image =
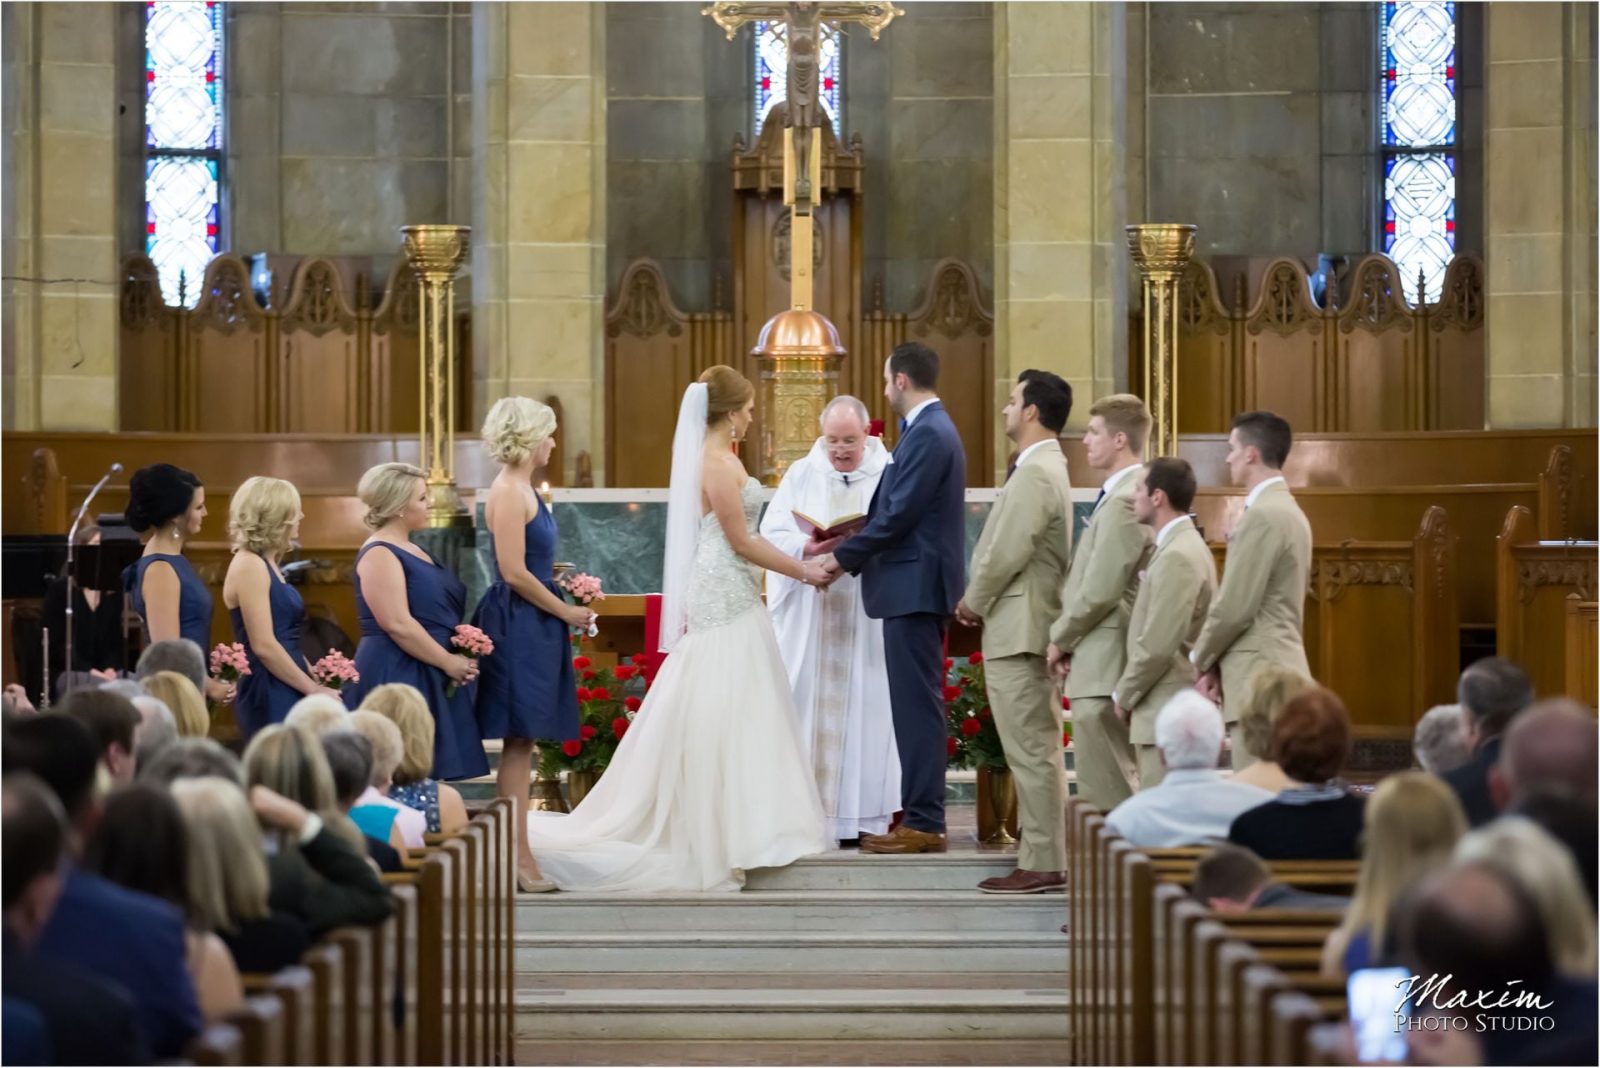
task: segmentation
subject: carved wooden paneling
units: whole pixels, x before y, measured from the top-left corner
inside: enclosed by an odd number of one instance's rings
[[[968,485],[983,486],[992,484],[994,424],[996,416],[993,313],[985,306],[975,272],[963,261],[948,258],[935,265],[923,305],[907,316],[906,339],[930,345],[940,356],[939,396],[961,435],[966,452]]]
[[[1422,332],[1404,301],[1400,273],[1393,262],[1382,256],[1368,256],[1353,269],[1349,301],[1339,312],[1332,338],[1330,410],[1324,409],[1324,426],[1357,433],[1424,429],[1423,362],[1419,344]]]
[[[1209,264],[1191,260],[1181,284],[1179,298],[1180,334],[1180,375],[1178,393],[1178,419],[1180,428],[1227,427],[1239,408],[1238,400],[1235,332],[1236,320],[1222,304],[1217,279]],[[1130,382],[1142,382],[1142,367],[1138,375],[1130,375]]]
[[[119,358],[120,426],[123,430],[171,429],[177,425],[177,341],[178,315],[162,301],[157,270],[147,256],[137,254],[124,260],[120,302]]]
[[[1486,424],[1486,368],[1484,322],[1485,286],[1483,261],[1471,256],[1459,256],[1449,264],[1437,302],[1428,308],[1426,335],[1428,381],[1429,427],[1479,429]]]
[[[271,414],[274,409],[276,377],[273,373],[277,319],[268,317],[258,303],[249,283],[249,269],[239,257],[227,255],[215,258],[206,269],[200,302],[185,320],[179,366],[180,430],[195,432],[253,431],[258,433],[272,431]]]
[[[373,316],[368,362],[371,423],[363,429],[374,431],[417,432],[420,428],[421,381],[420,296],[417,278],[408,263],[402,260],[392,271],[386,283],[382,301]],[[468,372],[461,382],[470,382],[470,353],[458,353],[458,374]]]
[[[362,344],[370,328],[370,315],[360,315],[347,303],[336,267],[325,258],[302,260],[294,274],[280,325],[281,360],[276,365],[278,409],[274,426],[284,431],[296,433],[334,433],[366,428],[370,424],[361,355]]]
[[[1592,710],[1600,706],[1600,664],[1596,664],[1600,648],[1600,603],[1571,593],[1566,599],[1566,676],[1564,694],[1585,702]]]
[[[1519,506],[1509,510],[1496,546],[1496,574],[1497,596],[1496,637],[1498,654],[1524,666],[1539,696],[1562,693],[1568,682],[1567,642],[1569,594],[1584,602],[1596,600],[1600,545],[1593,541],[1541,542],[1533,510]],[[1581,699],[1592,702],[1593,696],[1576,694]]]
[[[1321,313],[1312,299],[1309,280],[1304,268],[1297,260],[1282,258],[1268,265],[1258,299],[1245,317],[1242,358],[1241,403],[1245,408],[1274,410],[1294,426],[1321,429],[1326,425],[1322,410],[1326,398],[1325,381],[1327,373],[1326,340]],[[1180,391],[1190,376],[1180,367]]]

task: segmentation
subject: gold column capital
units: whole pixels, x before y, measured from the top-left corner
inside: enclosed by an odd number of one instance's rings
[[[455,405],[454,279],[469,250],[471,227],[451,225],[410,225],[401,228],[404,251],[418,279],[420,293],[419,312],[420,368],[419,401],[421,407],[419,464],[426,469],[430,500],[430,526],[439,527],[470,525],[472,520],[462,501],[453,476],[453,424]]]
[[[1179,338],[1178,290],[1184,272],[1193,257],[1197,225],[1175,223],[1128,224],[1126,231],[1130,253],[1141,275],[1144,361],[1144,399],[1153,421],[1148,453],[1153,457],[1177,455],[1178,419],[1178,373],[1177,354]]]
[[[759,475],[767,485],[776,485],[790,465],[808,454],[816,438],[822,410],[837,391],[839,367],[845,353],[836,328],[824,315],[813,310],[792,309],[778,313],[765,324],[750,355],[758,358],[764,433],[755,463]]]
[[[1197,228],[1195,224],[1145,223],[1125,226],[1130,252],[1135,264],[1142,273],[1163,274],[1181,274],[1193,257]]]

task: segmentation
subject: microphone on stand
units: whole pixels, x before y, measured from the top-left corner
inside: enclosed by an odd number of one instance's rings
[[[89,492],[80,508],[68,533],[67,552],[65,614],[65,664],[64,668],[67,688],[71,687],[73,676],[74,613],[75,591],[75,543],[76,535],[90,504],[111,477],[124,471],[122,463],[113,462],[108,470]],[[48,693],[50,679],[44,678],[42,688]]]

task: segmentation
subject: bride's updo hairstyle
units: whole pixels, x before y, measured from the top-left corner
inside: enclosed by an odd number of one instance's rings
[[[522,463],[545,440],[556,432],[557,422],[554,410],[541,402],[525,396],[509,396],[499,399],[491,408],[482,427],[481,435],[485,451],[496,462],[513,465]]]
[[[707,425],[712,426],[745,406],[754,397],[754,385],[734,368],[724,365],[715,365],[703,372],[697,381],[707,385]]]

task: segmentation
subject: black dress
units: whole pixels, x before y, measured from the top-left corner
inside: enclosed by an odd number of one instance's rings
[[[121,672],[128,668],[127,643],[122,628],[125,599],[121,592],[102,592],[97,607],[90,608],[83,587],[74,586],[73,662],[70,670],[78,672],[109,669]],[[51,688],[55,698],[59,676],[70,668],[65,663],[66,605],[67,580],[63,578],[52,581],[45,591],[42,609],[44,624],[49,630]]]

